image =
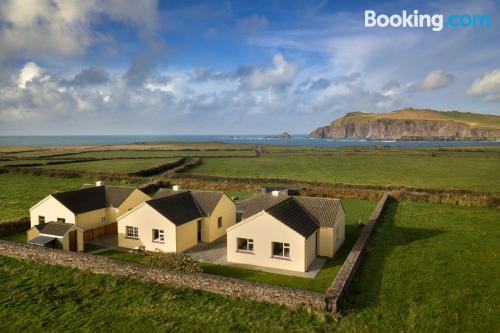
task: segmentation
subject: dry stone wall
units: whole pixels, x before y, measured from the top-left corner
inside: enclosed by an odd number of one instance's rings
[[[324,294],[315,292],[270,285],[261,283],[201,273],[193,273],[164,269],[142,264],[138,264],[113,260],[103,256],[94,255],[83,253],[77,253],[0,240],[0,255],[18,259],[85,270],[99,274],[107,274],[126,277],[145,282],[153,282],[167,285],[178,288],[187,288],[204,291],[256,301],[284,305],[295,308],[303,307],[322,312],[324,308]]]

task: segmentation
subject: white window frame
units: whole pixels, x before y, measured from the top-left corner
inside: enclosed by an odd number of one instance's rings
[[[126,237],[129,238],[138,239],[138,227],[132,226],[126,226]]]
[[[248,253],[253,253],[254,251],[254,240],[252,239],[238,237],[236,240],[237,240],[237,252]],[[246,240],[246,249],[240,249],[239,246],[239,240]],[[250,250],[250,246],[251,244],[251,248]]]
[[[40,215],[39,214],[38,219],[39,224],[45,224],[45,216]]]
[[[290,243],[282,242],[276,242],[273,241],[271,245],[271,251],[272,251],[271,255],[273,258],[284,259],[290,259],[290,252],[291,248]],[[282,244],[282,254],[280,255],[275,255],[274,252],[274,245],[275,243],[278,244]],[[285,249],[288,249],[288,256],[285,256]]]
[[[60,223],[66,223],[66,219],[64,218],[57,217],[56,221]]]
[[[164,230],[160,229],[154,229],[153,227],[152,231],[152,235],[153,239],[152,241],[156,243],[164,243],[165,241],[165,239],[164,234],[165,236]],[[158,231],[158,238],[155,239],[155,231]]]

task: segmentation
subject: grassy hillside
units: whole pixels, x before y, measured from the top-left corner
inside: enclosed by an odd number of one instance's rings
[[[428,120],[451,121],[466,124],[473,127],[491,128],[500,129],[500,116],[452,111],[440,111],[425,109],[419,109],[407,108],[385,113],[373,113],[355,112],[349,113],[333,122],[336,125],[342,125],[348,122],[355,121],[359,123],[365,123],[373,120],[380,119],[416,120]]]

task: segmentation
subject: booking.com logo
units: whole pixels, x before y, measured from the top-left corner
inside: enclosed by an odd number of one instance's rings
[[[442,31],[444,27],[458,28],[462,27],[471,28],[489,28],[491,23],[489,15],[481,14],[472,15],[466,14],[453,14],[446,17],[442,14],[435,14],[431,15],[427,14],[420,14],[417,9],[410,13],[405,10],[403,10],[401,14],[388,15],[382,14],[378,15],[374,10],[365,10],[365,28],[379,27],[384,28],[388,27],[417,28],[431,28],[434,32]]]

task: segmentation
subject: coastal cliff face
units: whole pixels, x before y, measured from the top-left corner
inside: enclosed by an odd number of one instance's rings
[[[384,117],[389,114],[375,114],[353,113],[347,115],[333,122],[328,126],[318,128],[310,133],[309,137],[316,138],[353,138],[376,139],[401,140],[424,140],[428,139],[465,140],[476,140],[485,139],[489,140],[500,139],[500,129],[493,125],[491,126],[468,121],[459,121],[451,119],[446,120],[442,119],[426,119],[423,117],[416,117],[414,113],[407,117],[412,119],[403,119],[406,117],[397,115],[395,111]],[[490,117],[499,117],[497,116],[487,116]],[[439,118],[431,116],[430,118]]]

